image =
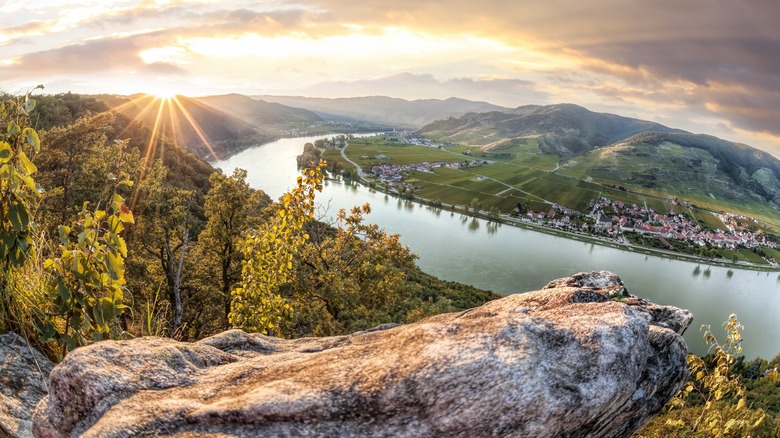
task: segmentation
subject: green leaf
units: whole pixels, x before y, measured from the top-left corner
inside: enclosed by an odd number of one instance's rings
[[[66,226],[60,226],[58,229],[59,237],[60,235],[61,243],[64,245],[69,243],[70,241],[69,235],[71,231],[71,228]]]
[[[62,280],[59,280],[58,283],[58,287],[57,287],[59,295],[62,301],[63,305],[68,306],[68,304],[70,300],[70,292],[68,287],[64,284]]]
[[[25,99],[25,105],[24,103],[25,112],[29,114],[35,107],[36,105],[36,100],[28,98]]]
[[[119,234],[124,230],[124,226],[122,224],[121,220],[115,216],[111,215],[106,219],[108,225],[109,231],[115,234]]]
[[[13,156],[13,152],[9,143],[5,142],[0,142],[0,164],[5,163],[7,163],[12,157]]]
[[[123,238],[118,235],[111,233],[109,236],[110,246],[116,250],[122,257],[127,258],[127,248],[126,243]]]
[[[29,128],[25,128],[23,132],[26,140],[33,148],[37,154],[40,150],[40,141],[39,137],[37,133],[34,129],[27,127]]]
[[[8,123],[7,129],[7,133],[13,136],[18,135],[20,131],[20,128],[13,120]]]
[[[93,317],[97,327],[98,327],[98,330],[102,329],[105,324],[104,318],[103,317],[102,308],[101,306],[97,306],[92,309],[93,311]]]
[[[20,160],[23,169],[27,175],[31,175],[37,171],[37,167],[31,162],[23,151],[19,151],[18,156]],[[34,184],[32,190],[35,190]]]
[[[35,194],[40,194],[37,190],[38,187],[36,185],[33,179],[29,176],[24,176],[22,179],[25,184],[30,191]]]
[[[114,212],[118,212],[120,210],[120,206],[124,203],[124,198],[118,194],[114,194],[112,200],[112,208]]]
[[[29,216],[25,205],[13,202],[9,206],[7,216],[9,220],[12,224],[15,230],[18,232],[26,231],[29,223]]]
[[[110,252],[106,254],[105,263],[109,276],[112,280],[117,281],[124,278],[124,261],[122,257],[118,255],[115,255]]]
[[[99,307],[101,308],[101,312],[105,320],[111,320],[115,318],[118,312],[114,301],[109,298],[105,297],[99,300]]]

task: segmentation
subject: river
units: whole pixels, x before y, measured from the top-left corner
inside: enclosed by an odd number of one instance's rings
[[[749,359],[758,356],[770,359],[780,352],[780,275],[776,272],[760,272],[709,266],[634,253],[485,221],[400,200],[361,186],[328,181],[318,199],[323,217],[332,217],[338,210],[369,202],[373,208],[368,220],[379,225],[389,232],[400,234],[402,242],[419,255],[418,265],[425,271],[443,279],[465,283],[506,295],[540,288],[551,280],[582,271],[607,270],[617,273],[623,280],[629,292],[657,303],[689,309],[694,314],[694,321],[685,336],[692,353],[705,354],[707,348],[698,327],[709,323],[721,340],[724,335],[721,326],[730,313],[735,313],[743,325],[744,353]],[[302,152],[304,142],[312,142],[319,137],[284,139],[252,148],[214,164],[229,174],[236,167],[247,169],[249,185],[263,190],[275,199],[294,185],[298,174],[295,157]]]

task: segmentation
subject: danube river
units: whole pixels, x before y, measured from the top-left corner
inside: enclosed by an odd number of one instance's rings
[[[369,202],[373,209],[367,220],[379,225],[389,232],[400,234],[402,242],[419,255],[418,265],[425,271],[443,279],[465,283],[502,294],[511,294],[541,288],[551,280],[582,271],[607,270],[617,273],[623,280],[630,293],[663,304],[689,309],[694,314],[694,321],[685,336],[692,353],[703,354],[707,352],[699,328],[703,324],[710,324],[720,338],[724,337],[721,324],[734,312],[743,324],[744,352],[748,358],[759,356],[770,359],[780,352],[780,277],[777,272],[761,272],[713,267],[629,252],[485,221],[400,200],[364,187],[329,181],[318,198],[324,217],[332,217],[340,209]],[[320,137],[284,139],[246,150],[215,164],[229,174],[236,167],[247,169],[249,185],[263,190],[275,199],[294,185],[298,172],[295,159],[306,143]]]

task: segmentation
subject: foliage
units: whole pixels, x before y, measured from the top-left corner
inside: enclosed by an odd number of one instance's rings
[[[242,270],[242,285],[231,292],[232,299],[229,322],[236,327],[258,332],[271,333],[284,316],[291,311],[291,307],[279,293],[279,289],[294,279],[293,260],[300,252],[309,235],[303,229],[305,223],[313,219],[315,208],[314,200],[316,191],[321,191],[324,178],[321,169],[326,165],[323,161],[317,167],[303,169],[303,176],[297,178],[297,186],[281,197],[280,201],[271,206],[273,214],[269,220],[262,224],[258,231],[247,236],[243,251],[245,259]]]
[[[662,435],[683,436],[745,437],[756,436],[766,430],[766,413],[760,409],[753,409],[747,403],[746,390],[738,374],[734,373],[735,355],[742,352],[741,343],[742,339],[740,331],[744,328],[733,313],[724,324],[727,335],[725,342],[720,343],[708,326],[702,326],[705,340],[709,345],[713,355],[703,358],[689,354],[688,365],[691,372],[691,377],[684,387],[668,405],[669,410],[662,425],[657,421],[641,431],[640,436],[658,436]]]
[[[47,153],[42,155],[39,163],[42,173],[41,183],[49,189],[46,195],[47,210],[54,214],[50,221],[58,225],[66,222],[79,212],[79,207],[86,201],[93,203],[98,201],[103,192],[105,175],[111,171],[110,167],[120,166],[114,161],[125,152],[117,150],[115,145],[107,144],[108,133],[115,117],[109,112],[83,116],[71,124],[55,128],[42,135],[47,148]]]
[[[240,279],[242,255],[241,244],[251,226],[256,225],[255,220],[261,208],[270,204],[270,199],[261,191],[252,189],[246,181],[247,171],[242,169],[235,169],[230,177],[217,171],[210,176],[211,188],[205,198],[205,213],[207,220],[205,227],[199,238],[200,247],[208,262],[215,266],[213,271],[219,283],[218,288],[222,295],[225,310],[223,318],[227,319],[230,309],[230,292],[236,282]]]
[[[364,223],[364,216],[370,213],[370,206],[366,204],[360,207],[353,207],[349,214],[343,209],[339,211],[333,227],[327,227],[320,223],[312,224],[308,227],[311,238],[295,262],[298,266],[288,296],[295,312],[292,319],[284,325],[283,334],[295,336],[343,334],[365,329],[387,322],[403,322],[406,307],[413,298],[407,283],[407,272],[414,268],[415,255],[410,253],[409,248],[400,244],[398,235],[389,235],[374,224]]]
[[[59,226],[60,255],[46,260],[44,267],[51,275],[47,288],[47,293],[51,300],[51,312],[38,312],[37,325],[41,333],[41,342],[56,341],[66,352],[92,341],[109,338],[118,328],[112,325],[126,307],[123,303],[123,287],[125,283],[125,271],[124,262],[127,255],[127,246],[121,235],[125,224],[134,222],[134,218],[123,197],[117,193],[117,188],[133,186],[126,172],[116,176],[109,174],[108,179],[112,188],[107,209],[90,210],[85,202],[78,221],[74,227]]]
[[[42,97],[32,114],[32,98],[5,98],[0,113],[0,141],[8,144],[12,151],[8,156],[0,154],[2,169],[16,169],[22,180],[3,180],[1,204],[4,260],[0,306],[0,331],[16,330],[41,347],[55,360],[77,346],[109,337],[150,334],[195,339],[226,329],[228,309],[238,326],[289,336],[344,333],[385,323],[413,321],[431,314],[476,306],[496,295],[425,275],[414,264],[414,257],[392,236],[365,222],[368,206],[341,213],[333,225],[314,221],[314,193],[323,183],[318,169],[307,170],[299,188],[261,212],[270,199],[247,185],[245,172],[225,176],[163,136],[153,136],[151,130],[119,113],[102,113],[108,107],[92,98],[69,94]],[[20,205],[20,197],[10,196],[12,186],[24,200],[26,217],[7,206]],[[9,260],[26,246],[26,254],[17,266]],[[226,296],[237,285],[242,286],[231,294],[232,308],[226,308]],[[41,142],[29,127],[31,120],[40,130]],[[32,156],[39,143],[44,143],[46,153]],[[248,263],[242,260],[264,251],[264,255]],[[131,216],[136,225],[121,232]],[[48,190],[40,197],[38,183]],[[108,139],[125,138],[119,144]]]
[[[34,226],[32,222],[33,208],[39,196],[40,188],[31,176],[38,170],[27,156],[40,151],[40,142],[37,132],[29,126],[29,115],[36,105],[29,93],[20,99],[10,99],[0,103],[0,330],[11,330],[22,331],[22,320],[27,312],[19,308],[20,304],[15,296],[11,283],[12,273],[22,267],[34,253],[33,240]]]

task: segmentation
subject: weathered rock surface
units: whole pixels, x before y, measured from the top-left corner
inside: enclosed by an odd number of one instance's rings
[[[283,340],[234,330],[194,343],[181,343],[166,339],[144,338],[121,342],[103,342],[74,351],[52,372],[49,395],[39,404],[34,416],[34,431],[38,437],[211,436],[409,436],[626,437],[639,428],[669,400],[687,378],[687,346],[680,335],[692,319],[688,311],[657,306],[628,295],[618,277],[606,272],[593,272],[555,281],[544,290],[506,297],[467,311],[436,316],[414,324],[376,329],[342,337]]]
[[[0,335],[0,437],[32,437],[32,414],[39,401],[46,395],[48,379],[54,364],[41,354],[31,348],[25,340],[13,333]]]

